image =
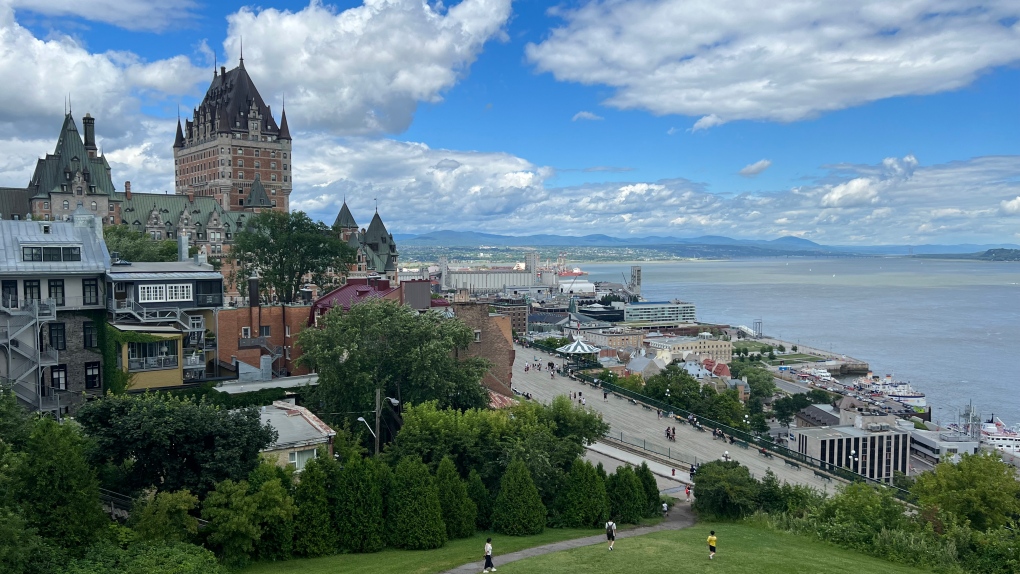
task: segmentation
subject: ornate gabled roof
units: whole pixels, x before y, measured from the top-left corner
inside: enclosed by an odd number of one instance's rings
[[[53,153],[39,160],[28,187],[33,197],[48,198],[50,193],[72,193],[72,185],[81,185],[85,195],[113,195],[114,187],[109,171],[109,165],[104,156],[90,157],[72,116],[66,113]],[[67,185],[66,190],[62,190],[61,185]],[[94,186],[95,194],[91,193]]]
[[[207,227],[217,227],[213,224],[218,219],[220,225],[227,229],[236,229],[244,213],[225,211],[215,198],[207,196],[196,196],[192,201],[185,195],[134,193],[129,201],[125,194],[119,193],[113,197],[122,202],[121,207],[122,221],[136,231],[144,231],[146,226],[150,225],[150,217],[155,216],[153,224],[158,225],[166,232],[180,233],[182,226],[188,226],[182,231],[201,230]]]
[[[271,201],[268,196],[261,182],[260,175],[256,172],[255,178],[252,184],[251,191],[248,198],[245,202],[244,208],[253,208],[272,207]]]
[[[382,274],[395,272],[398,254],[392,237],[387,231],[377,211],[366,232],[361,235],[361,248],[366,258],[367,269]]]
[[[345,200],[333,225],[334,228],[345,229],[357,229],[358,226]]]
[[[213,132],[228,133],[232,131],[248,132],[248,114],[252,108],[257,109],[262,117],[261,132],[272,135],[279,135],[280,131],[272,115],[270,107],[264,101],[243,65],[243,60],[238,67],[215,76],[202,102],[195,111],[194,125],[204,124],[209,117]],[[195,137],[189,130],[193,127],[189,125],[188,137]]]

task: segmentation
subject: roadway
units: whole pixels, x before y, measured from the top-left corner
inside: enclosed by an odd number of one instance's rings
[[[560,366],[564,360],[536,349],[514,346],[517,352],[513,370],[513,387],[523,393],[530,393],[534,399],[547,404],[556,396],[568,396],[579,391],[585,399],[586,407],[602,414],[603,418],[611,427],[610,434],[619,439],[621,432],[627,442],[645,441],[656,449],[664,452],[669,448],[675,458],[700,462],[720,459],[726,450],[734,460],[748,467],[753,475],[760,479],[769,468],[782,480],[798,484],[804,484],[823,491],[833,491],[834,483],[815,476],[810,468],[795,469],[784,464],[782,458],[765,459],[754,448],[744,449],[713,438],[709,432],[699,432],[684,424],[676,424],[677,442],[667,441],[664,436],[667,420],[658,418],[655,410],[648,410],[612,393],[604,402],[601,390],[559,375],[552,379],[545,365],[551,361]],[[535,361],[535,356],[543,366],[541,372],[534,369],[525,372],[523,367]]]

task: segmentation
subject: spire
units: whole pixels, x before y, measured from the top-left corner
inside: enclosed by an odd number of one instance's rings
[[[214,80],[217,76],[218,60],[218,56],[214,51]]]
[[[287,120],[285,108],[285,103],[283,106],[279,131],[278,139],[283,140],[292,140],[291,136],[289,132],[289,128]]]
[[[243,36],[241,36],[240,39],[240,51],[239,66],[240,68],[244,68],[243,52]]]
[[[184,147],[185,143],[180,117],[178,116],[177,128],[175,140],[173,147],[176,149]]]

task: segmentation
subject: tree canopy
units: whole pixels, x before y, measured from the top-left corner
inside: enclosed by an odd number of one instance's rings
[[[134,395],[111,395],[97,401],[88,402],[79,410],[78,419],[85,431],[94,442],[91,458],[98,467],[107,466],[112,473],[122,475],[122,488],[132,491],[148,487],[169,491],[187,489],[201,497],[217,483],[226,479],[243,480],[258,464],[260,451],[277,440],[277,432],[269,425],[262,425],[258,411],[252,408],[227,411],[210,404],[175,397],[166,393],[147,393]]]
[[[120,258],[126,261],[137,262],[165,262],[178,261],[178,251],[177,242],[173,240],[157,240],[140,231],[134,231],[127,225],[113,225],[104,228],[103,236],[109,251],[119,253]]]
[[[467,347],[473,340],[473,331],[462,322],[431,312],[420,314],[392,300],[370,300],[353,305],[348,312],[336,308],[319,319],[318,328],[304,329],[297,338],[304,353],[298,361],[319,373],[319,384],[314,394],[328,413],[351,413],[351,421],[360,413],[374,411],[374,392],[379,386],[384,396],[396,398],[403,404],[418,404],[431,400],[437,401],[440,407],[479,408],[488,405],[488,393],[479,383],[489,363],[479,358],[457,358],[455,350]]]
[[[325,223],[312,221],[304,212],[298,211],[288,213],[273,210],[260,213],[249,219],[245,228],[237,232],[229,257],[236,264],[234,280],[239,284],[256,273],[261,277],[261,287],[265,293],[274,293],[282,302],[294,302],[307,275],[322,283],[320,287],[329,288],[333,282],[346,275],[350,265],[355,262],[356,252],[344,242]]]
[[[911,491],[922,507],[937,508],[969,520],[975,529],[986,530],[1006,525],[1009,521],[1020,518],[1020,484],[1017,480],[1015,468],[1002,462],[996,454],[984,453],[973,455],[963,455],[957,464],[938,464],[933,471],[918,475]]]

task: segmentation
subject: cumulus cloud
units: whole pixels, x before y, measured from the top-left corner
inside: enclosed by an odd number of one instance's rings
[[[403,132],[410,124],[419,102],[441,102],[443,92],[453,86],[478,56],[486,42],[505,37],[504,27],[511,14],[511,0],[465,0],[452,6],[418,0],[365,0],[363,5],[338,12],[333,8],[315,0],[300,11],[244,8],[228,17],[229,27],[225,45],[232,58],[238,58],[243,35],[246,67],[265,98],[273,100],[284,92],[295,113],[287,115],[293,130],[313,127],[341,135],[372,135]]]
[[[173,24],[193,18],[196,4],[193,0],[163,0],[156,2],[149,0],[92,0],[85,2],[78,0],[9,0],[14,7],[49,16],[75,16],[86,20],[105,23],[131,30],[142,30],[161,31]]]
[[[579,111],[572,117],[572,121],[585,120],[603,120],[604,118],[595,114],[591,112],[585,111]]]
[[[678,114],[699,117],[693,131],[740,119],[762,119],[788,122],[889,97],[934,93],[964,87],[988,69],[1017,61],[1020,50],[1020,4],[1011,0],[985,0],[979,7],[967,0],[921,0],[893,3],[883,0],[864,0],[836,3],[823,0],[777,0],[773,2],[733,2],[721,5],[715,0],[649,0],[637,3],[592,0],[575,9],[558,9],[554,12],[566,21],[542,42],[526,46],[527,57],[540,71],[552,73],[558,80],[613,87],[616,91],[605,103],[622,109],[645,109],[657,114]]]
[[[825,207],[857,207],[877,202],[878,197],[877,182],[868,178],[857,178],[835,186],[822,197],[821,205]]]
[[[1003,213],[1008,214],[1020,214],[1020,194],[1017,197],[1011,200],[1004,200],[1000,202],[1000,208]]]
[[[753,177],[763,172],[771,166],[772,164],[771,160],[763,159],[746,166],[739,170],[739,175],[746,177]]]

